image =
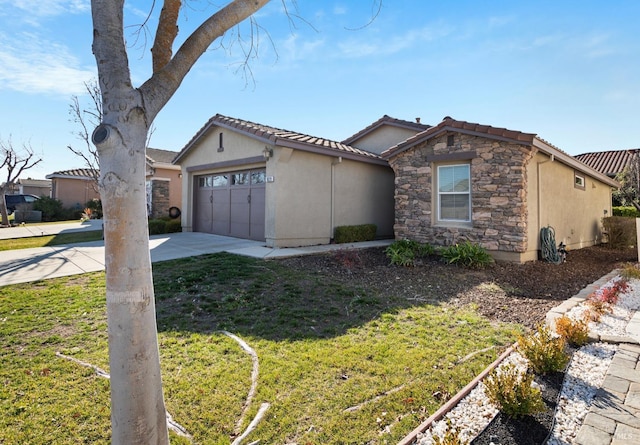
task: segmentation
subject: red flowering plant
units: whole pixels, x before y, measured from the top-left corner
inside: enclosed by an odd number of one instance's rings
[[[620,294],[626,292],[629,288],[628,280],[624,278],[620,278],[614,281],[613,281],[611,285],[602,287],[595,292],[589,295],[587,302],[595,312],[591,318],[595,321],[599,320],[599,316],[605,313],[612,313],[612,308],[618,301]]]

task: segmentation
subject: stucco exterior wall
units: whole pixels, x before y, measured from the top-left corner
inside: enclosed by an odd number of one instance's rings
[[[182,179],[180,176],[181,172],[179,168],[164,168],[160,166],[156,166],[153,176],[146,178],[149,179],[164,180],[168,181],[168,205],[167,209],[171,207],[179,207],[182,211]]]
[[[556,243],[564,242],[569,250],[592,246],[602,242],[602,218],[612,213],[611,187],[568,166],[557,161],[552,161],[550,157],[539,153],[536,157],[535,163],[539,171],[539,194],[536,198],[540,202],[537,228],[538,232],[543,227],[551,226],[555,232]],[[575,181],[576,173],[584,178],[584,187],[575,187]]]
[[[408,129],[385,125],[363,136],[352,143],[351,144],[352,146],[375,153],[380,154],[387,149],[403,141],[416,134],[419,131]]]
[[[73,208],[84,209],[86,203],[93,199],[100,199],[99,193],[94,190],[93,181],[82,179],[52,178],[52,197],[61,200],[65,208]]]

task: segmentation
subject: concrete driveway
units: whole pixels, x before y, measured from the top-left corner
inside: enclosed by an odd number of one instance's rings
[[[0,286],[104,270],[104,241],[95,241],[86,243],[27,249],[0,252]],[[305,255],[341,249],[374,247],[390,245],[391,240],[383,240],[357,243],[289,248],[270,248],[265,246],[264,242],[247,240],[197,232],[181,232],[150,237],[150,253],[152,262],[162,261],[225,251],[231,253],[259,258],[273,258]],[[66,233],[73,231],[101,230],[101,221],[91,221],[90,224],[80,223],[53,225],[45,225],[33,227],[0,229],[0,239],[36,236],[43,234]],[[10,231],[12,236],[6,236],[5,231]]]

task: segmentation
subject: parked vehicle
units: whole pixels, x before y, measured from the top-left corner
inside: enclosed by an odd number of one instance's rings
[[[11,214],[15,211],[17,206],[21,204],[32,204],[40,198],[36,196],[29,194],[17,194],[15,195],[5,195],[5,200],[7,208],[7,213]]]

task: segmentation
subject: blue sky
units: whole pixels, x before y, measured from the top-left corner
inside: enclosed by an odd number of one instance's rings
[[[252,77],[247,80],[238,69],[242,54],[232,38],[214,44],[190,72],[180,89],[157,118],[150,146],[179,151],[210,117],[218,113],[340,141],[385,115],[410,120],[420,117],[423,123],[435,125],[446,117],[534,133],[570,154],[640,147],[640,38],[638,34],[639,2],[635,0],[529,1],[476,1],[384,0],[379,15],[367,26],[378,0],[297,1],[299,19],[286,17],[280,0],[274,0],[255,16],[261,30],[258,58],[250,62]],[[91,50],[92,28],[89,0],[0,0],[0,140],[10,139],[16,148],[27,142],[44,161],[26,175],[39,179],[54,171],[84,166],[66,147],[70,145],[80,148],[83,143],[72,134],[79,128],[70,122],[69,107],[73,94],[83,98],[83,83],[95,78],[95,62]],[[133,34],[150,9],[151,1],[127,1],[125,17],[133,83],[139,86],[150,74],[151,36],[145,45],[144,34]],[[181,39],[215,9],[211,2],[191,0],[185,8],[186,18],[180,23]],[[247,26],[240,28],[243,36],[248,34]]]

